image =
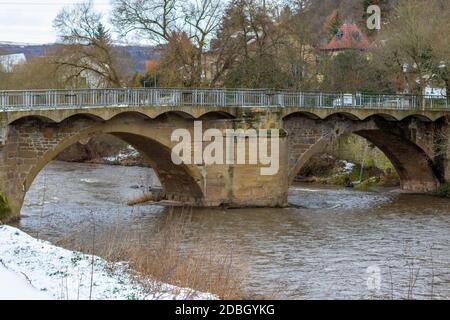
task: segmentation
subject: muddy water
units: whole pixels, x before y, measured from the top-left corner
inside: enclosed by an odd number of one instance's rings
[[[450,298],[450,201],[422,195],[401,195],[393,193],[367,193],[337,188],[297,185],[290,188],[290,202],[304,208],[231,210],[211,209],[195,210],[189,228],[193,238],[214,239],[232,246],[235,254],[248,262],[249,276],[245,285],[249,293],[266,295],[277,291],[279,297],[291,299],[333,299],[388,298],[405,299],[409,295],[415,298]],[[53,241],[64,237],[90,219],[94,219],[100,233],[103,227],[119,223],[130,230],[139,230],[144,238],[169,216],[168,208],[152,205],[147,205],[131,208],[124,206],[127,200],[143,192],[139,186],[157,182],[150,170],[145,168],[93,165],[53,162],[39,175],[28,194],[19,227],[35,236]]]

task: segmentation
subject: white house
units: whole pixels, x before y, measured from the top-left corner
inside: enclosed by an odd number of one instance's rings
[[[425,96],[429,96],[435,98],[445,98],[447,95],[446,89],[444,88],[440,88],[428,86],[424,88],[424,94]]]
[[[26,59],[25,54],[21,53],[16,54],[0,55],[0,68],[5,72],[12,72],[14,67],[18,65],[26,63]]]

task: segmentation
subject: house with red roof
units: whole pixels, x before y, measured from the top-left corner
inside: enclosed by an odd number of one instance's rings
[[[339,29],[335,36],[331,40],[328,44],[320,48],[321,51],[326,52],[336,52],[350,50],[355,50],[366,51],[374,47],[373,43],[369,39],[360,29],[356,24],[344,23]]]

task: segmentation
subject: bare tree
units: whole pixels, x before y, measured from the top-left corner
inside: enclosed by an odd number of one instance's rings
[[[237,87],[278,87],[282,86],[282,79],[286,80],[286,74],[280,66],[284,63],[282,58],[288,45],[292,45],[287,37],[287,30],[284,25],[278,8],[269,2],[263,3],[258,0],[234,0],[228,6],[213,47],[215,53],[217,57],[216,70],[213,80],[215,84],[222,82],[228,86]]]
[[[449,34],[450,26],[450,3],[447,1],[443,1],[438,4],[438,8],[441,14],[437,17],[439,20],[437,24],[437,33],[439,36],[433,39],[432,48],[434,55],[434,71],[437,77],[441,79],[446,88],[447,92],[447,97],[450,98],[450,32]]]
[[[239,26],[243,16],[243,3],[239,2],[233,1],[226,9],[216,36],[212,41],[210,50],[214,57],[211,81],[211,85],[215,86],[223,82],[226,73],[235,66],[239,59],[246,52],[246,36]]]
[[[183,11],[185,12],[184,19],[186,26],[185,32],[193,39],[195,45],[199,47],[205,47],[209,36],[218,29],[222,18],[223,10],[223,6],[221,1],[213,0],[196,0],[186,4]]]
[[[4,89],[6,86],[8,82],[8,75],[5,69],[4,70],[4,66],[0,63],[0,89]],[[0,48],[0,56],[7,54],[6,50]]]
[[[165,47],[164,53],[160,61],[157,72],[158,78],[158,83],[164,86],[172,86],[179,87],[177,86],[192,87],[196,85],[196,70],[199,69],[195,59],[197,56],[197,48],[195,48],[188,36],[184,33],[174,33]]]
[[[307,88],[315,82],[316,76],[315,70],[317,57],[316,52],[312,47],[311,31],[306,19],[306,14],[302,9],[292,12],[286,8],[280,19],[280,27],[283,31],[280,38],[284,41],[278,41],[283,43],[279,54],[286,69],[288,76],[286,80],[287,84],[290,88],[302,89]],[[306,6],[309,1],[299,1],[302,5]]]
[[[390,23],[384,28],[385,32],[381,34],[382,41],[379,46],[380,58],[385,64],[388,70],[396,70],[400,79],[403,72],[404,66],[407,66],[410,86],[415,86],[417,93],[422,94],[425,88],[431,81],[434,75],[437,66],[435,45],[441,37],[445,36],[446,32],[440,31],[444,19],[445,11],[442,11],[437,0],[412,0],[408,1],[402,1],[394,10]]]
[[[9,72],[2,72],[0,67],[0,90],[14,90],[37,89],[47,89],[49,88],[60,89],[64,88],[64,83],[61,75],[56,73],[56,67],[51,57],[46,56],[41,57],[29,57],[25,63],[15,65]]]
[[[209,38],[218,28],[222,19],[223,9],[222,2],[215,0],[196,0],[187,4],[184,9],[185,13],[184,20],[186,28],[186,31],[197,50],[196,51],[194,59],[194,74],[193,76],[195,84],[200,84],[204,66],[202,58],[204,52],[207,47]]]
[[[181,72],[180,77],[186,85],[191,86],[201,85],[204,72],[204,63],[203,59],[204,53],[208,48],[210,39],[219,26],[222,17],[223,7],[221,0],[195,0],[191,1],[171,0],[115,0],[113,4],[114,10],[112,21],[122,36],[134,33],[144,39],[155,43],[164,44],[168,55],[170,55],[166,61],[172,61],[170,65],[178,67],[177,72]],[[191,46],[186,43],[186,39],[191,42]],[[172,60],[178,56],[178,61]],[[178,50],[179,55],[173,54]]]
[[[178,30],[178,23],[180,19],[180,13],[176,11],[179,9],[178,0],[113,0],[113,14],[112,21],[123,37],[135,32],[151,41],[158,43],[169,41],[171,33]]]
[[[63,44],[60,51],[56,54],[55,61],[59,72],[64,72],[68,83],[84,78],[89,86],[100,87],[111,86],[120,87],[123,83],[121,72],[121,65],[120,61],[122,53],[119,48],[113,46],[110,33],[104,26],[101,21],[102,15],[94,11],[92,1],[88,1],[71,7],[65,8],[58,14],[54,21],[54,26]]]

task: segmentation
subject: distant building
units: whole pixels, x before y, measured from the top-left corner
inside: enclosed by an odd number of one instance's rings
[[[350,50],[355,50],[366,51],[373,48],[373,44],[368,38],[360,29],[356,24],[345,23],[341,26],[336,34],[327,45],[323,46],[320,50],[326,52],[336,52]]]
[[[15,66],[26,63],[26,59],[25,54],[21,53],[16,54],[0,55],[0,67],[4,72],[8,72],[8,73],[12,72]]]
[[[435,98],[443,98],[447,97],[447,90],[444,88],[439,88],[428,86],[427,85],[424,89],[424,93],[422,93],[426,96],[429,96]]]

